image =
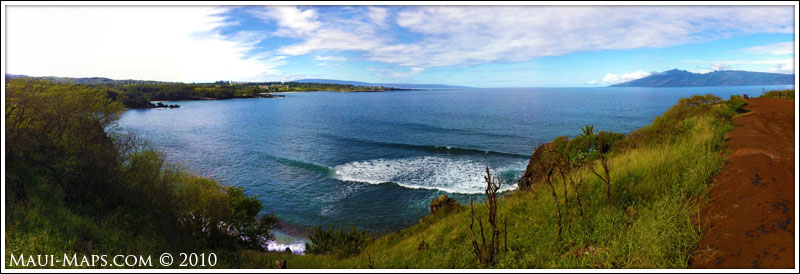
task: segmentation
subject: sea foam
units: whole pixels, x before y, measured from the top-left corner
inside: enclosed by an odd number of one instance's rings
[[[459,158],[448,158],[432,156],[395,159],[378,159],[352,162],[340,165],[334,167],[336,179],[347,181],[352,181],[373,184],[380,184],[389,182],[397,184],[403,187],[414,189],[428,189],[439,190],[452,193],[471,194],[483,193],[486,185],[484,179],[487,164],[469,159]],[[525,167],[525,161],[520,161],[515,163],[495,168],[491,168],[492,174],[520,173]],[[517,187],[514,182],[515,178],[504,177],[504,183],[500,191],[508,191]]]
[[[272,240],[268,240],[263,246],[267,251],[284,252],[286,248],[290,248],[293,254],[297,254],[301,255],[304,254],[305,248],[305,243],[293,243],[289,244],[279,243]]]

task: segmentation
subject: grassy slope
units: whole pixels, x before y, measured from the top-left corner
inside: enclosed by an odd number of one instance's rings
[[[562,242],[556,239],[555,207],[548,189],[540,186],[525,192],[517,191],[502,198],[499,204],[499,218],[508,220],[508,252],[500,254],[496,268],[681,268],[686,266],[701,236],[700,228],[693,221],[706,194],[707,184],[713,175],[720,170],[724,162],[724,133],[733,127],[729,118],[707,113],[684,120],[681,125],[685,132],[671,140],[623,152],[612,158],[609,165],[611,169],[613,204],[611,208],[605,205],[603,183],[587,170],[581,171],[583,202],[586,218],[582,220],[578,217],[574,194],[570,193],[570,204]],[[472,252],[469,230],[470,216],[468,209],[456,214],[427,217],[414,226],[378,239],[368,245],[360,255],[345,259],[328,256],[300,256],[275,253],[243,252],[243,267],[259,268],[272,266],[274,261],[286,259],[289,268],[472,268],[477,267],[475,256]],[[487,210],[483,205],[476,205],[476,212],[485,219]],[[420,251],[416,250],[422,240],[429,244],[429,248]],[[561,183],[557,182],[559,195],[564,192]]]

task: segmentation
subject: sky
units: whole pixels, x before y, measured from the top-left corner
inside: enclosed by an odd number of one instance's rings
[[[378,83],[412,83],[445,84],[479,87],[580,87],[605,86],[645,77],[653,73],[677,68],[698,73],[726,70],[740,70],[794,74],[795,64],[794,6],[132,6],[8,6],[5,13],[6,73],[37,76],[86,77],[190,82],[235,81],[287,81],[311,78],[348,80]]]

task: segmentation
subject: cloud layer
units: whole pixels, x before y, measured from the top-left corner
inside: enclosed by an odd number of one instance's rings
[[[267,7],[260,13],[264,20],[277,22],[281,27],[274,35],[298,38],[302,41],[277,49],[280,54],[301,55],[319,51],[344,50],[360,51],[367,60],[404,66],[427,68],[431,67],[471,65],[498,61],[505,62],[526,61],[537,57],[558,55],[582,51],[616,50],[649,47],[663,47],[724,38],[739,34],[762,33],[793,33],[793,9],[789,6],[754,7],[744,6],[722,7],[681,6],[669,7],[655,6],[639,7],[617,6],[612,7],[488,6],[424,6],[403,8],[390,15],[384,8],[367,8],[364,12],[365,16],[344,21],[321,16],[311,7]],[[393,40],[382,35],[378,30],[388,25],[387,21],[393,21],[393,25],[418,35],[413,41]]]
[[[482,64],[500,64],[527,61],[538,57],[562,55],[575,52],[667,47],[757,33],[794,33],[794,12],[791,6],[423,6],[340,7],[320,6],[311,7],[279,6],[231,8],[196,6],[115,7],[89,6],[52,7],[41,6],[7,6],[7,71],[11,73],[76,77],[97,76],[186,82],[224,80],[254,81],[295,79],[305,74],[344,69],[354,62],[363,62],[358,69],[382,78],[402,78],[439,71],[436,67],[453,67],[460,69]],[[734,68],[742,62],[768,62],[776,72],[794,72],[794,43],[787,42],[742,49],[740,53],[759,60],[742,61],[730,60],[687,61],[709,65],[708,70]],[[610,83],[644,75],[640,72],[606,75],[602,82]],[[318,70],[297,68],[303,66],[283,66],[297,60],[310,60]],[[297,75],[282,73],[281,68],[294,69]],[[262,21],[263,27],[246,20]],[[246,21],[248,26],[236,26]]]
[[[254,47],[264,36],[256,33],[243,32],[233,37],[223,37],[218,30],[226,24],[221,14],[225,9],[198,6],[172,7],[140,7],[86,6],[58,7],[34,6],[7,6],[7,69],[8,73],[32,74],[36,76],[56,76],[79,77],[100,76],[118,79],[138,79],[172,81],[257,80],[281,78],[280,72],[275,68],[285,62],[285,57],[250,53]]]
[[[781,43],[770,44],[770,45],[750,47],[742,50],[742,52],[758,55],[789,55],[794,54],[795,47],[793,42],[779,42]]]
[[[685,60],[681,62],[688,63],[711,64],[710,69],[701,72],[706,72],[724,70],[733,70],[738,69],[738,66],[743,65],[764,65],[771,66],[766,70],[762,70],[762,72],[783,73],[794,73],[794,58],[767,58],[769,59],[747,60]]]

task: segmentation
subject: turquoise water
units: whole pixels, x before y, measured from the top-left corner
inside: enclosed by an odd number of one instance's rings
[[[521,175],[535,146],[561,135],[575,136],[585,124],[594,125],[596,130],[609,130],[626,133],[648,124],[681,98],[696,94],[713,93],[726,99],[732,94],[758,95],[763,90],[780,89],[788,86],[752,87],[675,88],[531,88],[457,89],[368,93],[315,92],[287,93],[285,98],[262,98],[213,101],[178,101],[179,109],[147,109],[126,111],[119,123],[122,128],[142,136],[156,148],[162,150],[171,162],[181,164],[196,174],[215,179],[226,185],[243,186],[248,194],[257,194],[265,209],[292,225],[302,227],[321,225],[352,226],[378,233],[388,232],[412,225],[427,213],[430,201],[442,193],[468,201],[468,194],[482,193],[483,168],[488,166],[511,180]],[[502,189],[509,190],[516,186],[509,184]]]

